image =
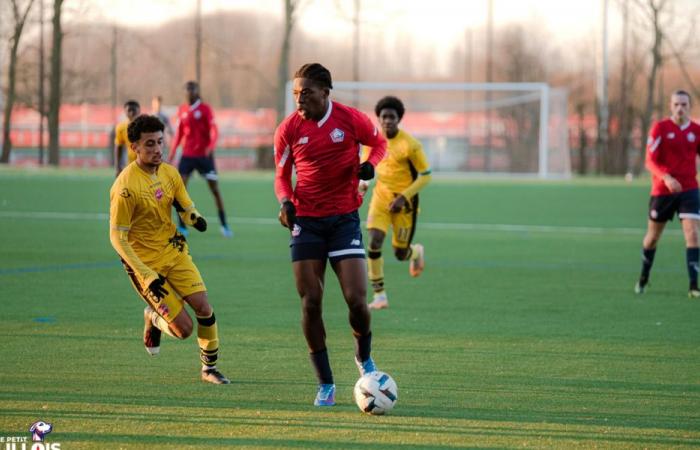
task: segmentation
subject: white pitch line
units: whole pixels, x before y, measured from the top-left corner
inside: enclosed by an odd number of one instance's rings
[[[520,233],[524,232],[599,235],[612,234],[635,235],[642,236],[645,230],[641,228],[617,227],[613,228],[570,226],[528,225],[506,224],[445,223],[435,222],[419,222],[419,228],[435,230],[482,231],[513,232]],[[0,218],[19,219],[64,220],[88,220],[107,221],[110,216],[106,213],[56,212],[18,211],[0,211]],[[234,223],[258,225],[279,225],[278,220],[273,218],[232,217],[228,219]],[[666,233],[680,234],[680,230],[666,230]],[[217,220],[210,216],[209,221]]]

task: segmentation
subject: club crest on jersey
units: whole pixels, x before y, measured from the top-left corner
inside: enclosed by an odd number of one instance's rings
[[[689,132],[687,135],[687,140],[690,142],[694,142],[696,141],[696,137],[694,133],[693,132]]]
[[[344,132],[338,128],[335,128],[330,134],[331,139],[334,143],[338,143],[343,142],[344,138]]]
[[[200,119],[202,115],[201,111],[197,110],[195,110],[193,114],[193,115],[195,119]]]
[[[160,201],[161,200],[163,196],[163,192],[161,188],[158,188],[155,192],[155,196],[156,200]]]

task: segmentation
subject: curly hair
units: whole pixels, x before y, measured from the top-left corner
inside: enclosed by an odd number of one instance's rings
[[[313,81],[317,85],[322,88],[333,89],[332,80],[330,71],[320,64],[318,63],[308,63],[301,66],[294,74],[294,78],[305,78]]]
[[[142,133],[163,132],[164,130],[164,124],[157,116],[144,114],[138,116],[128,125],[127,134],[129,141],[133,143],[139,141]]]
[[[396,111],[400,121],[405,113],[405,108],[401,100],[396,97],[392,96],[386,96],[379,100],[375,107],[375,113],[378,118],[383,109],[392,109]]]
[[[134,107],[140,109],[140,104],[135,100],[131,99],[131,100],[126,101],[123,106],[125,109],[130,107]]]

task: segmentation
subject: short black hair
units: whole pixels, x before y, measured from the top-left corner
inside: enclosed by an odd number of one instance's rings
[[[321,88],[333,89],[332,80],[330,71],[322,65],[318,63],[308,63],[301,66],[294,74],[294,78],[305,78],[312,81]]]
[[[125,102],[123,106],[124,109],[131,107],[136,107],[136,108],[140,109],[140,105],[136,100],[130,99]]]
[[[690,94],[685,90],[681,89],[678,89],[674,91],[672,95],[684,95],[688,97],[690,105],[691,103],[692,105],[692,98]]]
[[[157,116],[144,114],[138,116],[128,125],[127,134],[130,143],[138,142],[142,133],[163,132],[164,130],[164,124]]]
[[[193,80],[190,80],[186,82],[184,86],[185,89],[194,88],[199,88],[199,83]]]
[[[392,96],[386,96],[379,100],[375,107],[375,113],[378,118],[383,109],[392,109],[396,111],[400,121],[405,113],[405,108],[402,102],[399,98]]]

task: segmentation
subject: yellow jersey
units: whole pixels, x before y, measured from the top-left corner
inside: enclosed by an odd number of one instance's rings
[[[136,154],[131,147],[128,137],[127,129],[129,124],[128,120],[119,123],[115,129],[115,140],[114,142],[116,146],[124,146],[127,151],[127,157],[128,159],[127,164],[132,162],[136,160]]]
[[[429,164],[421,143],[407,132],[399,129],[397,135],[387,140],[388,144],[385,156],[375,169],[377,182],[375,189],[387,191],[393,193],[400,193],[409,198],[416,194],[410,188],[419,175],[430,175],[430,169]],[[367,148],[363,148],[363,161],[366,157]]]
[[[112,244],[125,262],[133,268],[146,286],[158,276],[152,268],[175,258],[187,248],[184,239],[176,237],[176,226],[172,220],[172,207],[175,199],[185,211],[194,211],[194,205],[187,192],[181,177],[176,168],[166,163],[162,163],[154,174],[147,173],[135,162],[126,166],[115,180],[110,191],[110,224]],[[124,242],[119,242],[118,234],[129,233]]]

